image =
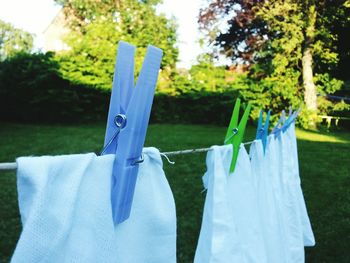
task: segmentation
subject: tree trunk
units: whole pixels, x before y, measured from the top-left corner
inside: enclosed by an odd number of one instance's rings
[[[317,94],[316,87],[313,80],[313,60],[311,48],[308,47],[303,50],[302,65],[303,84],[304,90],[304,98],[307,109],[311,111],[317,111]]]
[[[313,58],[312,45],[314,41],[315,30],[316,16],[316,10],[314,5],[309,8],[308,17],[308,22],[305,33],[305,42],[302,57],[302,71],[304,94],[304,100],[308,111],[309,119],[309,128],[316,128],[317,114],[317,90],[313,78]]]

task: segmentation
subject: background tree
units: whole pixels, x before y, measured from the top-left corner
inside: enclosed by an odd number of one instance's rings
[[[319,107],[317,100],[317,93],[332,93],[341,88],[342,82],[334,78],[339,59],[337,47],[339,39],[335,28],[344,27],[349,28],[349,23],[340,23],[342,17],[346,17],[344,1],[325,0],[321,1],[306,0],[274,0],[270,1],[254,0],[218,0],[213,2],[205,9],[201,10],[200,17],[200,23],[202,27],[216,46],[235,63],[245,63],[250,64],[249,81],[254,93],[243,92],[247,99],[255,101],[258,106],[279,109],[288,105],[297,106],[303,100],[306,107],[304,114],[309,117],[306,120],[309,126],[315,126],[317,110],[330,110],[326,107]],[[223,20],[228,24],[228,30],[217,32],[217,24]],[[211,39],[212,31],[216,32],[215,37]],[[259,84],[253,86],[252,81]],[[323,103],[322,98],[318,102]]]
[[[139,70],[146,51],[147,45],[152,44],[164,50],[164,56],[162,62],[160,78],[159,82],[163,89],[167,89],[178,57],[178,50],[176,46],[176,26],[174,20],[168,20],[165,16],[157,14],[155,8],[159,1],[157,0],[146,0],[142,1],[134,0],[115,0],[95,1],[91,0],[87,1],[77,0],[56,0],[56,2],[62,5],[67,18],[67,22],[71,31],[65,40],[70,48],[70,50],[63,53],[60,59],[61,70],[63,75],[67,78],[75,82],[83,83],[109,89],[111,85],[114,70],[115,58],[118,40],[124,40],[137,46],[136,66]]]
[[[2,61],[9,57],[13,56],[17,53],[24,52],[30,52],[33,47],[33,36],[29,33],[15,27],[10,24],[0,20],[0,61]]]

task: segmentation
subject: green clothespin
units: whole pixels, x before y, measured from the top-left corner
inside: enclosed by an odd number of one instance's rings
[[[234,108],[229,126],[226,135],[224,143],[225,145],[230,144],[234,145],[233,146],[233,155],[230,170],[231,174],[234,170],[238,155],[240,145],[243,140],[243,137],[249,116],[249,114],[251,109],[251,105],[249,102],[247,107],[244,112],[243,116],[238,126],[238,122],[240,106],[240,99],[237,99]]]

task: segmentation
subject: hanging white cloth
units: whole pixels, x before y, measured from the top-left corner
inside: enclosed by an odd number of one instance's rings
[[[17,177],[19,205],[23,229],[11,262],[48,262],[52,263],[59,262],[160,262],[176,262],[176,224],[175,203],[169,186],[162,169],[162,161],[158,150],[154,148],[144,148],[145,160],[140,166],[130,218],[126,221],[114,227],[112,216],[110,196],[111,188],[111,177],[114,155],[97,156],[93,153],[61,156],[25,157],[17,159],[18,168]]]
[[[229,170],[232,157],[232,146],[214,146],[207,156],[207,171],[203,177],[204,186],[207,190],[207,194],[205,204],[200,235],[195,256],[195,263],[217,262],[228,263],[251,263],[256,262],[262,263],[267,262],[259,218],[257,215],[257,203],[250,166],[250,160],[243,144],[241,144],[234,173],[230,174]]]
[[[292,169],[290,171],[290,177],[293,178],[293,184],[292,184],[295,189],[299,205],[300,215],[302,227],[304,246],[315,246],[315,239],[307,211],[305,202],[301,186],[301,182],[299,172],[298,152],[297,147],[297,143],[295,131],[295,124],[294,121],[285,133],[286,140],[288,140],[290,147],[290,160]]]
[[[241,144],[240,147],[237,161],[234,172],[228,176],[229,192],[229,199],[237,227],[240,240],[244,254],[245,262],[253,263],[254,262],[262,263],[267,262],[262,230],[260,219],[258,215],[258,202],[252,173],[251,172],[251,166],[249,156],[243,144]],[[230,162],[228,164],[229,167]]]
[[[279,209],[281,214],[282,223],[284,231],[286,247],[286,254],[285,258],[287,263],[301,263],[305,262],[305,257],[303,237],[301,220],[298,197],[295,186],[297,182],[291,174],[294,169],[291,154],[291,146],[289,141],[286,136],[286,134],[282,132],[276,139],[276,161],[278,168],[278,176],[280,177],[279,194],[281,198],[279,205]]]
[[[272,263],[281,263],[285,262],[285,240],[282,223],[277,206],[277,201],[276,199],[273,174],[269,173],[271,167],[270,163],[274,161],[274,148],[270,152],[268,146],[264,155],[263,145],[261,140],[256,140],[251,144],[250,151],[252,173],[254,180],[258,203],[258,213],[261,221],[261,225],[267,257],[267,262]]]
[[[230,208],[228,197],[228,185],[227,181],[229,172],[229,164],[232,159],[232,145],[226,145],[224,146],[213,146],[208,152],[206,160],[207,170],[202,179],[204,186],[207,190],[203,214],[201,229],[194,260],[195,263],[224,262],[244,262],[243,255],[232,210]]]

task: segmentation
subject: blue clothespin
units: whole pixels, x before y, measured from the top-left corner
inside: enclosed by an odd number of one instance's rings
[[[285,112],[286,111],[282,110],[281,116],[277,123],[274,127],[271,132],[271,134],[274,134],[276,138],[277,137],[281,131],[281,127],[279,126],[282,126],[286,119],[285,116]]]
[[[290,109],[290,113],[288,118],[282,126],[281,129],[284,133],[289,127],[296,119],[298,115],[299,114],[301,109],[299,108],[298,110],[293,112]]]
[[[262,111],[261,109],[260,114],[258,121],[258,125],[256,137],[257,140],[262,140],[263,148],[264,152],[265,152],[267,141],[268,132],[269,122],[270,118],[271,110],[268,111],[264,126],[263,126],[262,122],[263,118],[263,109]]]
[[[126,220],[130,215],[131,208],[138,171],[139,163],[143,161],[142,154],[148,124],[157,80],[162,56],[162,51],[154,46],[148,46],[146,55],[135,88],[134,87],[134,63],[135,47],[127,43],[120,41],[119,45],[109,109],[105,139],[104,148],[101,154],[115,154],[115,158],[113,166],[111,197],[114,224],[118,224]]]
[[[276,138],[280,136],[281,132],[285,132],[292,123],[294,122],[300,111],[300,107],[297,111],[293,112],[291,108],[289,110],[289,115],[287,119],[285,119],[285,114],[282,114],[282,115],[284,119],[283,123],[281,123],[281,127],[278,127],[280,120],[278,123],[274,128],[272,132],[272,134],[274,134]],[[281,112],[284,113],[284,112],[285,111]],[[280,121],[282,118],[281,116],[281,118]]]

